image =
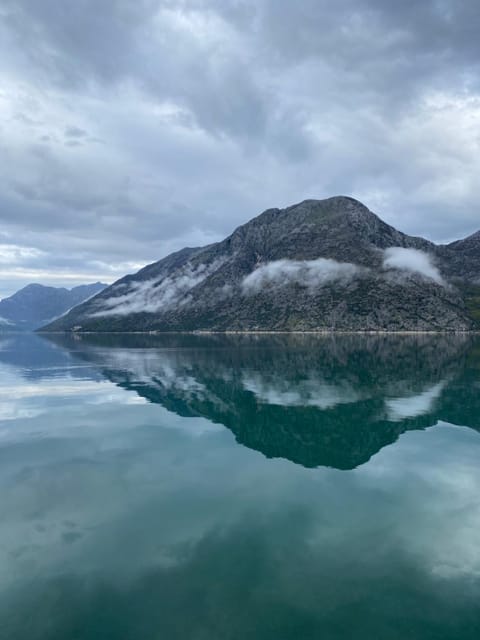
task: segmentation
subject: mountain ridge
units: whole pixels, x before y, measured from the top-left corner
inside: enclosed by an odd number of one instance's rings
[[[38,328],[57,317],[109,286],[100,282],[81,285],[71,288],[46,286],[39,283],[30,283],[10,296],[0,300],[0,317],[3,321],[1,326],[6,330],[30,330]]]
[[[283,209],[269,209],[236,229],[225,240],[203,247],[182,249],[123,278],[42,330],[51,331],[77,330],[84,331],[358,331],[469,331],[478,328],[476,308],[480,275],[480,252],[474,235],[449,245],[438,245],[426,239],[405,234],[385,222],[360,202],[347,196],[336,196],[322,200],[307,200]]]

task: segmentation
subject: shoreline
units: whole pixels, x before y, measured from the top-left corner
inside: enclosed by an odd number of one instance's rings
[[[480,335],[480,330],[400,330],[396,331],[382,330],[294,330],[290,331],[280,330],[227,330],[223,331],[203,330],[177,331],[41,331],[37,330],[32,332],[38,335],[71,335],[75,336],[90,335],[149,335],[153,336],[158,335],[322,335],[326,336],[331,335],[467,335]],[[9,332],[12,333],[30,333],[28,332]]]

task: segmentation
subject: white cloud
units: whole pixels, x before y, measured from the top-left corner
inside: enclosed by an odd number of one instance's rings
[[[218,259],[208,265],[203,264],[195,265],[188,263],[171,275],[140,282],[136,281],[126,285],[128,289],[124,294],[104,300],[99,300],[100,308],[90,316],[93,317],[120,315],[127,315],[135,313],[154,313],[186,302],[188,292],[203,281],[221,266],[224,260]],[[122,283],[119,287],[125,287]]]
[[[11,266],[20,263],[36,258],[43,257],[46,253],[32,247],[25,247],[20,245],[0,243],[0,264],[3,264]]]
[[[329,282],[341,280],[350,280],[359,274],[360,267],[350,263],[341,263],[330,259],[320,258],[315,260],[298,261],[294,260],[276,260],[260,266],[245,277],[242,283],[243,290],[248,293],[255,293],[268,286],[279,286],[294,283],[307,287],[311,292]]]
[[[421,274],[425,277],[434,281],[439,284],[443,284],[443,279],[438,269],[434,264],[431,256],[423,251],[409,248],[396,247],[392,247],[385,250],[383,265],[385,269],[398,269]]]

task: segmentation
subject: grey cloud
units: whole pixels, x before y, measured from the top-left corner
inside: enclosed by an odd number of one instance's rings
[[[116,0],[99,4],[91,0],[68,7],[60,0],[50,0],[40,5],[25,1],[7,4],[6,25],[20,38],[32,43],[26,52],[29,62],[42,72],[46,82],[77,91],[85,90],[91,82],[108,85],[131,81],[158,99],[175,100],[187,107],[201,126],[213,132],[227,132],[232,134],[257,133],[264,129],[267,113],[261,90],[256,84],[247,62],[226,47],[218,51],[223,41],[209,43],[193,33],[200,16],[191,15],[192,27],[181,23],[190,13],[180,14],[173,3],[164,2]]]
[[[78,127],[74,126],[67,126],[64,132],[64,135],[68,138],[83,138],[87,136],[88,135],[86,131]]]
[[[92,0],[67,4],[59,0],[48,0],[38,3],[27,0],[5,0],[3,11],[3,20],[11,36],[11,45],[22,39],[24,59],[19,62],[33,64],[36,69],[41,71],[45,79],[65,86],[72,85],[78,88],[87,85],[91,77],[101,82],[110,82],[125,73],[135,52],[138,32],[146,25],[155,13],[158,3],[150,0],[113,0],[99,3]]]
[[[0,213],[3,231],[48,254],[43,266],[54,266],[56,254],[66,253],[78,264],[117,264],[150,262],[183,245],[207,243],[219,239],[265,208],[344,193],[353,195],[403,231],[447,242],[480,228],[478,201],[480,93],[480,8],[475,0],[458,3],[448,0],[389,2],[377,0],[306,0],[299,5],[285,0],[246,0],[242,2],[211,0],[115,0],[66,4],[60,0],[5,0],[0,9],[0,152],[5,163],[0,180]]]
[[[320,53],[347,75],[363,74],[364,89],[382,85],[388,80],[388,94],[396,95],[395,86],[391,83],[392,75],[403,80],[400,90],[417,85],[425,75],[450,74],[458,64],[466,64],[465,71],[478,71],[479,61],[478,27],[480,22],[480,10],[476,2],[441,2],[430,0],[420,3],[409,0],[401,3],[381,0],[341,0],[333,5],[325,0],[305,0],[301,10],[287,0],[277,2],[263,2],[262,26],[283,62],[291,60],[297,63],[306,59],[316,59]],[[373,77],[372,71],[377,72],[377,78]],[[460,80],[466,79],[457,73]]]

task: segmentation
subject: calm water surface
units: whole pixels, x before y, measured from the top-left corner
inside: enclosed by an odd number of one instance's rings
[[[82,336],[44,338],[22,335],[0,337],[0,638],[7,640],[90,640],[399,639],[478,639],[480,635],[480,342],[464,337],[356,337]]]

